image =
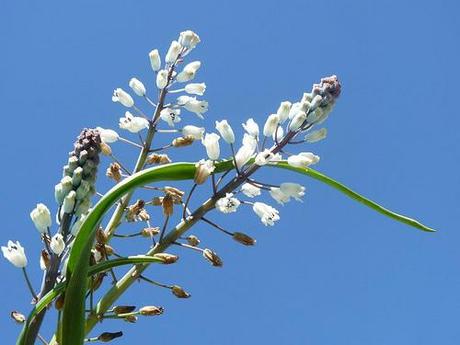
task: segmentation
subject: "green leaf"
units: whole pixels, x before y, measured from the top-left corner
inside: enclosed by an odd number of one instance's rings
[[[94,240],[95,232],[103,216],[118,199],[135,188],[152,182],[193,179],[195,171],[195,163],[174,163],[144,170],[122,181],[105,194],[95,206],[85,220],[75,240],[70,254],[67,271],[67,294],[72,298],[66,298],[62,318],[64,339],[62,345],[82,345],[84,337],[84,321],[85,295],[87,287],[87,279],[84,277],[88,276],[90,251]],[[425,231],[435,231],[413,219],[397,214],[358,194],[342,184],[312,169],[302,169],[291,167],[285,162],[281,162],[276,165],[268,165],[271,167],[291,170],[311,177],[329,185],[361,203],[391,218]],[[226,171],[233,168],[232,160],[228,160],[216,164],[216,173]]]
[[[155,263],[161,263],[164,261],[156,257],[141,255],[136,256],[131,256],[102,262],[98,264],[91,266],[88,271],[88,277],[108,270],[117,266],[138,264]],[[17,345],[21,345],[25,337],[28,325],[35,315],[39,314],[44,309],[64,290],[66,286],[65,282],[63,282],[58,284],[37,303],[28,316],[23,328],[22,332],[18,338]]]

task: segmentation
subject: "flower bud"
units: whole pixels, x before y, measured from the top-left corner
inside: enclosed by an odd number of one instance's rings
[[[72,225],[71,229],[71,233],[74,237],[75,236],[77,235],[80,228],[86,217],[86,216],[87,215],[83,214],[79,216],[76,222]]]
[[[136,78],[131,78],[129,82],[129,86],[138,96],[142,97],[146,95],[146,89],[143,83]]]
[[[171,163],[171,161],[169,157],[165,154],[159,154],[153,153],[148,156],[146,161],[148,165],[149,164],[166,164]]]
[[[200,95],[201,97],[204,93],[206,89],[206,84],[204,83],[190,83],[185,86],[185,92],[189,94]]]
[[[117,306],[113,307],[112,311],[117,315],[122,314],[130,313],[134,311],[136,308],[136,306],[131,306],[123,305],[121,306]]]
[[[215,122],[216,128],[219,132],[223,139],[229,144],[233,144],[235,141],[235,136],[233,131],[230,125],[228,124],[227,120],[222,120],[221,122],[217,121]]]
[[[179,44],[184,47],[190,49],[190,50],[195,48],[198,43],[200,42],[200,38],[197,34],[190,30],[186,30],[186,31],[180,33],[179,40]]]
[[[305,112],[298,112],[291,121],[289,125],[289,130],[291,131],[295,131],[299,129],[303,125],[307,118],[307,116]]]
[[[163,307],[155,306],[145,306],[139,309],[139,313],[144,316],[155,316],[163,314],[164,310],[164,308]]]
[[[277,114],[279,118],[279,122],[282,123],[288,118],[292,103],[288,101],[284,101],[283,103],[282,101],[277,111]]]
[[[97,132],[98,131],[102,142],[107,143],[112,143],[117,141],[118,139],[119,141],[119,136],[117,132],[113,130],[109,129],[105,129],[101,127],[96,127]]]
[[[123,332],[119,331],[120,332],[105,332],[99,335],[97,339],[98,341],[105,342],[109,342],[113,340],[122,336],[123,336]]]
[[[213,266],[218,267],[222,267],[223,265],[223,263],[221,259],[215,252],[210,249],[207,249],[207,248],[203,250],[203,257],[209,261]]]
[[[243,233],[239,232],[235,232],[232,237],[234,240],[244,245],[249,246],[253,246],[256,242],[256,240],[249,236]]]
[[[65,242],[64,242],[62,234],[58,233],[52,237],[49,245],[51,250],[53,251],[53,253],[59,256],[64,250],[65,248]]]
[[[220,149],[219,142],[220,136],[214,133],[207,133],[203,139],[202,140],[202,144],[205,146],[208,157],[212,160],[216,160],[219,158],[220,154]]]
[[[41,270],[45,271],[45,270],[49,268],[50,262],[50,256],[48,252],[44,249],[41,251],[40,260],[40,266]]]
[[[326,138],[327,134],[327,130],[326,128],[322,128],[309,133],[305,136],[305,141],[307,141],[309,143],[314,143],[322,140]]]
[[[199,127],[191,125],[187,125],[182,128],[182,135],[185,136],[183,137],[192,136],[195,140],[202,139],[204,134],[205,130],[203,127]]]
[[[154,254],[153,257],[161,259],[163,264],[171,264],[176,262],[179,258],[178,256],[166,253],[156,253],[158,254]]]
[[[69,214],[73,212],[75,206],[76,198],[76,192],[72,190],[73,191],[70,191],[64,199],[62,210],[63,213],[67,213]]]
[[[194,235],[189,235],[187,238],[187,240],[188,244],[194,247],[198,246],[200,243],[200,241],[198,237]]]
[[[40,233],[46,233],[47,229],[51,226],[52,223],[51,216],[50,212],[46,205],[42,204],[44,203],[41,203],[37,204],[36,208],[31,211],[30,216],[35,226]]]
[[[275,132],[279,122],[279,116],[275,114],[271,114],[267,119],[264,126],[263,131],[264,136],[269,137],[273,136],[273,135]]]
[[[187,137],[183,137],[175,138],[172,142],[173,147],[177,147],[175,148],[188,146],[194,143],[194,138],[191,136],[185,136]]]
[[[251,118],[250,118],[245,122],[247,123],[242,124],[243,127],[246,132],[251,136],[255,138],[257,138],[259,135],[259,127],[257,123]]]
[[[181,51],[182,47],[177,41],[172,41],[167,53],[165,57],[165,63],[170,64],[174,63],[177,59]]]
[[[212,173],[214,171],[215,167],[212,161],[210,160],[200,160],[199,162],[195,164],[196,170],[195,169],[194,182],[197,184],[203,184]]]
[[[102,154],[104,154],[106,156],[111,156],[112,154],[112,150],[110,146],[104,142],[101,142],[101,150]]]
[[[181,287],[177,285],[173,285],[171,289],[172,292],[176,297],[181,298],[187,298],[191,297],[191,294],[187,292]]]
[[[88,213],[89,210],[91,206],[91,201],[89,197],[87,197],[79,202],[78,205],[75,210],[75,214],[78,218],[79,217],[87,213]]]
[[[158,89],[162,89],[166,87],[168,84],[168,71],[166,70],[160,70],[157,75],[156,81],[156,85]]]
[[[24,323],[26,320],[25,316],[17,311],[12,311],[10,315],[12,319],[16,322],[20,324]]]
[[[133,315],[128,315],[124,317],[124,321],[131,323],[136,323],[138,319],[137,316]]]
[[[120,88],[116,88],[113,93],[112,100],[114,102],[118,102],[122,104],[124,106],[129,108],[133,106],[134,105],[134,101],[131,96],[122,89]]]
[[[149,54],[149,57],[152,69],[156,72],[160,70],[161,66],[161,59],[159,53],[157,49],[153,49]]]

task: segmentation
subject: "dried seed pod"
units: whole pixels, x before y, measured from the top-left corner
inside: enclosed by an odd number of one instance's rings
[[[191,294],[187,292],[181,287],[177,285],[173,285],[171,288],[172,293],[177,297],[180,298],[187,298],[191,297]]]
[[[173,196],[169,193],[167,193],[163,199],[162,205],[163,209],[163,214],[168,217],[172,215],[174,210],[173,209],[173,204],[174,206],[173,200]]]
[[[46,251],[48,250],[43,249],[41,252],[40,261],[40,266],[42,270],[45,270],[49,268],[50,264],[50,254]]]
[[[97,339],[99,341],[104,342],[108,342],[112,341],[112,340],[120,337],[123,336],[123,332],[119,331],[120,332],[105,332],[99,335]]]
[[[144,316],[155,316],[163,314],[164,310],[164,308],[163,307],[153,306],[145,306],[141,308],[140,307],[139,313]]]
[[[136,323],[138,319],[137,316],[133,315],[128,315],[124,317],[124,320],[130,323]]]
[[[11,318],[16,322],[21,324],[25,322],[26,320],[25,316],[17,311],[12,311],[10,314]]]
[[[176,262],[179,258],[178,256],[166,253],[156,253],[158,254],[154,254],[153,257],[163,260],[163,264],[171,264]]]
[[[160,228],[158,227],[147,227],[142,230],[141,233],[143,237],[148,237],[150,238],[160,233]]]
[[[96,231],[96,241],[101,244],[106,244],[108,239],[107,235],[104,230],[103,228],[99,227]]]
[[[163,202],[163,197],[154,197],[151,202],[152,205],[155,206],[161,206]]]
[[[116,314],[124,314],[133,312],[136,308],[136,306],[131,306],[124,305],[120,306],[117,306],[113,307],[112,311]]]
[[[171,163],[171,161],[169,157],[165,154],[159,154],[153,153],[148,156],[146,162],[149,164],[166,164]]]
[[[234,240],[244,245],[249,246],[253,246],[256,242],[256,240],[249,236],[243,233],[239,232],[235,232],[232,237]]]
[[[117,182],[117,183],[121,181],[122,178],[121,173],[121,166],[117,163],[116,162],[111,164],[110,165],[107,169],[106,174],[106,176],[112,179]]]
[[[203,250],[203,257],[207,259],[213,266],[218,267],[222,267],[223,265],[223,263],[221,259],[215,252],[210,249],[207,248]]]
[[[186,238],[188,243],[188,244],[194,247],[198,246],[200,243],[200,241],[198,237],[194,235],[190,235]]]
[[[150,217],[146,210],[144,209],[145,203],[144,201],[139,199],[140,200],[137,200],[135,204],[128,206],[126,214],[126,218],[129,222],[133,222],[141,220],[141,221],[145,221],[150,219]]]
[[[172,146],[177,148],[179,147],[183,147],[191,145],[194,141],[194,137],[192,136],[184,136],[186,137],[181,137],[175,138],[172,142]]]

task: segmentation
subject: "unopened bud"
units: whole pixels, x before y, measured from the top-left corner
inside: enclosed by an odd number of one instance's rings
[[[163,264],[171,264],[176,262],[179,258],[178,256],[166,253],[156,253],[158,254],[154,254],[153,257],[163,260]]]
[[[203,250],[203,255],[213,266],[218,267],[222,267],[223,265],[223,263],[221,259],[215,252],[210,249],[207,249],[207,248]]]
[[[112,154],[112,150],[110,146],[106,143],[105,142],[101,142],[100,147],[101,145],[101,151],[103,155],[107,156],[111,156]]]
[[[47,270],[45,269],[49,268],[50,262],[50,256],[48,252],[44,249],[41,251],[40,262],[40,268],[43,270]]]
[[[148,227],[143,229],[142,229],[141,233],[143,237],[150,237],[150,238],[160,233],[160,228],[158,227]]]
[[[146,162],[149,164],[166,164],[171,163],[171,161],[169,157],[165,154],[158,154],[154,153],[148,156]]]
[[[181,298],[187,298],[191,297],[191,294],[187,292],[181,287],[177,285],[173,285],[171,289],[172,292],[176,297]]]
[[[198,246],[200,243],[200,241],[198,237],[194,235],[189,235],[187,238],[187,240],[188,244],[194,247]]]
[[[144,306],[146,307],[142,307],[139,311],[140,314],[144,316],[155,316],[163,314],[164,310],[164,308],[163,307],[151,306]]]
[[[112,311],[116,314],[124,314],[133,312],[136,308],[135,306],[127,306],[123,305],[121,306],[117,306],[113,307]]]
[[[183,147],[191,145],[194,141],[194,137],[192,136],[187,136],[185,137],[180,137],[176,138],[172,141],[172,145],[175,147]]]
[[[108,342],[112,341],[112,340],[120,337],[123,336],[123,332],[119,331],[120,332],[105,332],[99,335],[97,339],[99,341],[104,342]]]
[[[21,324],[25,322],[26,320],[25,316],[22,314],[16,311],[12,311],[11,314],[10,313],[12,319],[16,322]]]
[[[65,213],[69,214],[73,212],[75,204],[76,198],[76,192],[72,190],[73,191],[70,191],[64,199],[62,210]]]
[[[239,232],[235,232],[232,238],[236,241],[244,245],[249,246],[253,246],[256,242],[256,240],[249,236],[243,233]]]
[[[173,198],[171,194],[167,193],[163,199],[162,205],[163,209],[163,214],[168,217],[172,215],[173,213]]]
[[[55,301],[55,306],[56,310],[62,310],[62,309],[64,306],[65,299],[65,295],[61,293]]]
[[[138,318],[136,317],[138,316],[132,315],[128,315],[124,317],[124,320],[130,323],[136,323]]]
[[[107,167],[106,176],[112,179],[118,183],[121,179],[122,178],[121,173],[121,166],[117,163],[112,163],[108,168]]]

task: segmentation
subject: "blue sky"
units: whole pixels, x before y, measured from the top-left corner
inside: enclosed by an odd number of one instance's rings
[[[110,99],[114,87],[126,87],[131,76],[137,76],[152,90],[153,79],[146,54],[155,47],[164,52],[180,31],[191,28],[200,34],[203,42],[192,56],[204,62],[197,81],[207,82],[210,107],[205,124],[211,131],[214,121],[226,117],[236,129],[249,115],[261,120],[277,109],[280,100],[296,100],[323,76],[338,74],[343,84],[343,94],[327,123],[329,139],[308,148],[323,158],[317,168],[392,209],[416,217],[440,231],[430,235],[386,219],[317,182],[286,173],[267,172],[260,177],[279,182],[288,181],[302,182],[308,188],[304,203],[292,203],[281,208],[281,220],[275,228],[265,228],[249,210],[229,217],[210,216],[221,224],[249,233],[259,240],[255,248],[243,248],[203,224],[194,232],[225,259],[224,269],[213,269],[193,253],[181,252],[182,260],[178,266],[150,270],[149,277],[185,286],[194,296],[188,300],[177,300],[164,291],[140,283],[120,301],[126,304],[162,304],[167,312],[157,319],[141,319],[137,325],[113,322],[103,323],[98,331],[124,331],[126,335],[115,344],[132,344],[140,341],[203,344],[288,344],[355,345],[459,344],[460,336],[458,325],[460,310],[460,266],[458,221],[460,192],[457,89],[459,52],[458,4],[454,1],[264,1],[263,6],[258,2],[238,1],[155,2],[151,1],[81,1],[74,3],[54,1],[40,2],[4,1],[0,15],[0,87],[3,133],[0,140],[2,195],[1,202],[2,228],[1,243],[18,238],[27,248],[33,280],[39,285],[38,238],[28,216],[36,202],[44,202],[54,209],[53,190],[76,135],[82,127],[101,126],[115,128],[124,110]],[[0,265],[3,282],[0,287],[2,340],[6,344],[12,344],[19,330],[7,316],[11,310],[29,311],[28,296],[19,271],[4,261]],[[113,149],[131,165],[134,151],[116,143]],[[189,151],[195,160],[204,156],[203,148],[198,144]],[[116,249],[134,252],[133,244],[119,243]],[[110,184],[101,176],[100,189],[106,191]],[[43,334],[48,335],[53,326],[50,322]],[[147,244],[136,243],[142,252]],[[191,116],[185,120],[197,124]]]

